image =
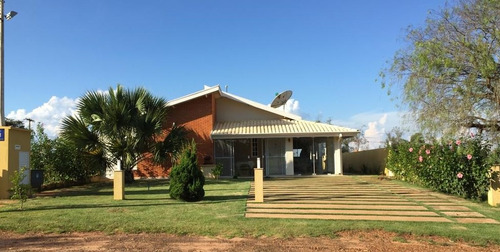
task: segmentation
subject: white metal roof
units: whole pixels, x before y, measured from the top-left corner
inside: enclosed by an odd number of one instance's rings
[[[342,135],[342,137],[352,137],[359,133],[359,131],[354,129],[327,124],[301,120],[294,120],[278,119],[276,120],[257,120],[233,122],[217,122],[214,127],[211,133],[212,139],[226,139],[249,138],[263,138],[286,137],[329,137]]]

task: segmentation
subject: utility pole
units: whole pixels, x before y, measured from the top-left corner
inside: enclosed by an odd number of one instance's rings
[[[9,20],[17,14],[17,12],[13,11],[9,12],[8,14],[4,16],[4,1],[0,0],[0,126],[5,126],[5,119],[4,96],[4,21],[5,19]]]
[[[28,123],[29,128],[27,129],[31,130],[31,123],[35,121],[34,120],[30,118],[26,118],[25,120],[29,122]]]
[[[4,1],[0,0],[0,54],[0,126],[5,126],[5,118],[4,99],[4,31],[3,33],[4,27]]]

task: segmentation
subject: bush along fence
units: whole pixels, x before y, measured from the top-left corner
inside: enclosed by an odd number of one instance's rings
[[[387,168],[394,173],[395,177],[399,179],[424,186],[445,193],[457,195],[468,199],[481,200],[486,200],[488,191],[490,184],[490,170],[493,164],[496,159],[491,158],[495,153],[491,151],[491,145],[479,136],[472,135],[461,139],[435,141],[431,144],[416,142],[402,142],[390,148],[388,155]]]

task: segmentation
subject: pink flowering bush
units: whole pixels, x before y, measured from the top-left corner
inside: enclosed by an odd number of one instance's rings
[[[419,142],[402,142],[397,145],[390,147],[387,163],[387,168],[393,172],[397,178],[413,183],[418,184],[446,193],[453,194],[466,198],[485,200],[489,184],[489,172],[492,165],[488,158],[490,154],[491,146],[484,141],[479,135],[472,136],[451,141],[449,140],[436,141],[431,144],[426,144]]]

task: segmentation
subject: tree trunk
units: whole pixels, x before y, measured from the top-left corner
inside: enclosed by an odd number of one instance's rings
[[[125,170],[125,183],[129,184],[134,182],[135,181],[134,178],[132,170]]]

